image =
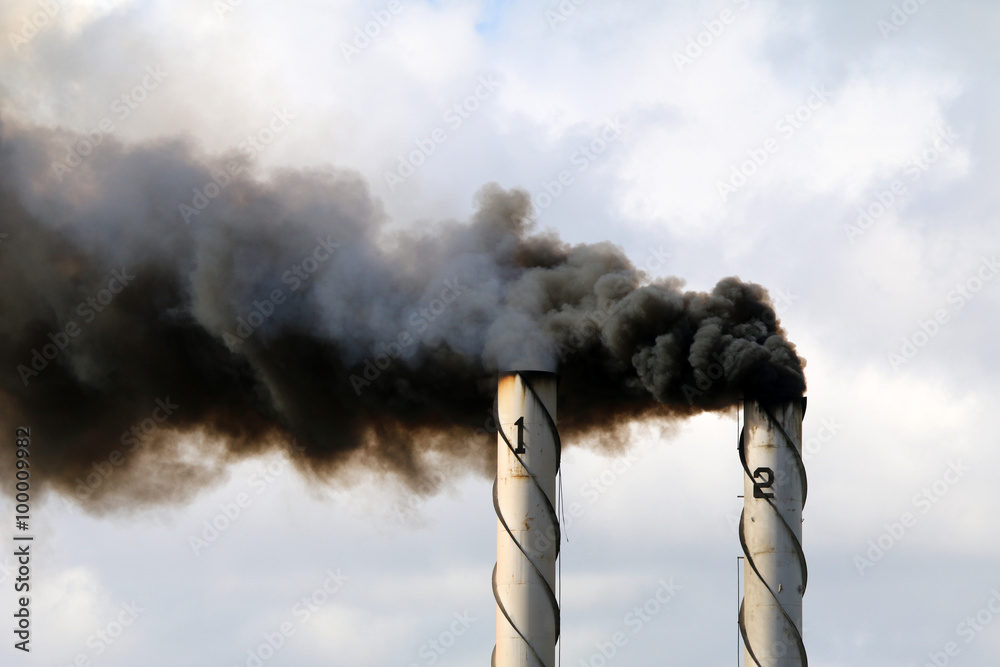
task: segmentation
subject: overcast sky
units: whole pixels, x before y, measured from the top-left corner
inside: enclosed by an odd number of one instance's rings
[[[0,9],[0,108],[4,122],[71,132],[102,132],[130,145],[181,136],[202,156],[248,155],[259,179],[276,169],[333,166],[363,175],[393,225],[416,228],[434,220],[468,218],[483,183],[524,188],[533,195],[539,225],[572,243],[611,241],[652,277],[677,275],[699,290],[733,274],[768,287],[789,336],[807,362],[808,407],[803,430],[810,490],[802,536],[810,574],[804,602],[804,637],[812,667],[922,667],[926,664],[973,666],[1000,663],[999,569],[1000,455],[995,415],[998,356],[1000,161],[1000,6],[984,1],[737,0],[717,2],[350,2],[205,0],[76,2],[6,0]],[[91,515],[54,493],[36,511],[32,653],[27,657],[11,647],[14,562],[8,548],[1,560],[4,665],[205,666],[268,665],[371,667],[486,664],[495,639],[490,575],[495,559],[496,523],[488,479],[462,469],[446,470],[439,493],[413,496],[390,477],[359,469],[326,484],[308,483],[278,454],[233,465],[205,490],[177,504]],[[734,413],[702,415],[671,427],[636,423],[629,447],[567,442],[562,465],[565,499],[586,509],[566,527],[562,553],[563,665],[593,664],[597,644],[624,630],[629,639],[608,665],[734,665],[737,659],[738,543],[735,527],[743,491]],[[672,600],[636,630],[625,616],[654,596],[663,581],[680,586]],[[205,527],[240,503],[239,516],[218,534]],[[485,434],[468,433],[484,449],[496,446]],[[0,535],[10,545],[10,520]]]

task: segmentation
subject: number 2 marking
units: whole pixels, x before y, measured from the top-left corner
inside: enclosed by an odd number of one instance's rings
[[[754,481],[753,484],[753,498],[774,498],[774,492],[765,492],[764,490],[772,487],[774,480],[774,474],[773,470],[767,467],[758,467],[753,474]],[[755,481],[759,477],[763,478],[763,481]]]
[[[519,454],[525,453],[526,451],[523,438],[524,420],[523,415],[514,423],[517,427],[517,446],[514,450],[514,453]]]

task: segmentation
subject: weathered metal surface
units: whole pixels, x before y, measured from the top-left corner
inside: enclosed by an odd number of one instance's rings
[[[809,667],[802,637],[802,598],[807,584],[807,568],[801,544],[802,513],[807,493],[806,477],[801,455],[801,435],[805,398],[784,401],[762,402],[747,400],[745,404],[745,424],[740,438],[739,449],[744,471],[744,508],[740,523],[739,534],[745,556],[744,597],[740,610],[739,624],[746,648],[746,667]]]
[[[556,564],[561,539],[556,507],[556,475],[559,469],[561,445],[556,427],[556,374],[526,370],[501,374],[498,383],[498,419],[499,423],[497,473],[493,494],[497,518],[497,562],[493,576],[493,589],[497,604],[496,641],[492,662],[496,667],[555,667],[555,644],[559,636],[559,609],[556,597]]]

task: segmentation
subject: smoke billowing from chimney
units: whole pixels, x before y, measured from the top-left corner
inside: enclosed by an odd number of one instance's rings
[[[127,148],[109,138],[60,179],[51,166],[78,137],[6,124],[0,131],[0,286],[0,421],[6,434],[22,424],[34,429],[33,477],[78,497],[88,507],[177,500],[214,478],[225,462],[296,442],[300,469],[321,478],[336,472],[349,460],[359,460],[411,482],[422,480],[427,455],[466,461],[486,472],[495,454],[492,440],[473,437],[493,400],[497,370],[516,369],[557,370],[571,390],[560,398],[560,427],[565,439],[650,416],[679,416],[727,407],[744,395],[800,395],[804,390],[803,363],[785,337],[763,287],[725,277],[708,293],[684,291],[680,279],[650,280],[612,243],[570,245],[534,226],[528,193],[487,185],[477,194],[477,210],[468,222],[444,221],[391,230],[379,204],[357,173],[332,169],[281,171],[261,183],[235,157],[206,158],[178,140]],[[97,488],[81,491],[79,482],[109,460],[115,471]],[[213,456],[191,456],[194,447]]]

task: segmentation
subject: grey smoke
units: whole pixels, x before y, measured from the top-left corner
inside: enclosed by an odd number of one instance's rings
[[[612,243],[570,245],[536,226],[528,193],[488,184],[478,192],[473,218],[390,232],[380,205],[357,173],[332,168],[281,171],[262,181],[231,156],[207,157],[179,139],[128,147],[108,138],[60,181],[51,170],[72,135],[6,124],[0,127],[0,242],[0,422],[7,433],[18,425],[32,425],[36,443],[33,476],[97,509],[118,502],[177,501],[212,480],[226,461],[297,443],[301,471],[322,479],[355,458],[417,484],[425,475],[424,459],[431,451],[485,470],[493,450],[473,434],[493,400],[496,372],[511,369],[558,370],[562,380],[559,417],[565,440],[649,416],[672,417],[725,408],[744,395],[801,395],[805,388],[803,364],[782,331],[764,288],[729,276],[708,293],[685,291],[680,279],[650,280]],[[111,477],[85,495],[79,483],[117,451],[124,456]],[[214,178],[221,185],[188,224],[180,212]],[[181,454],[184,439],[215,448],[214,463],[199,463]],[[151,418],[158,399],[180,406],[161,422]],[[130,452],[130,432],[142,445]]]

